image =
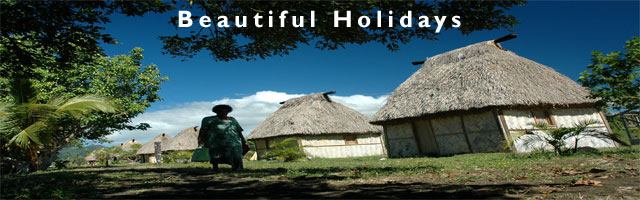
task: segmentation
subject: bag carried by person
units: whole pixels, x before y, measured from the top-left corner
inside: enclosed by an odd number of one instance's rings
[[[210,160],[210,158],[209,149],[201,146],[201,147],[196,148],[191,158],[191,162],[209,162]]]

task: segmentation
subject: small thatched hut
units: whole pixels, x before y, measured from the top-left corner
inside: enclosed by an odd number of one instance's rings
[[[120,143],[120,148],[121,146],[122,150],[128,151],[133,150],[132,146],[135,144],[140,144],[141,146],[141,143],[140,142],[135,140],[136,139],[131,139],[133,140],[130,140],[124,143]]]
[[[308,156],[313,157],[333,158],[378,155],[384,154],[381,138],[381,128],[368,123],[369,118],[353,109],[332,101],[328,95],[335,92],[318,93],[291,99],[280,103],[284,104],[276,111],[270,115],[258,126],[252,131],[248,139],[255,141],[258,159],[264,158],[272,143],[281,141],[289,137],[298,138],[298,144]]]
[[[164,133],[162,133],[143,145],[142,146],[137,152],[138,155],[142,155],[142,162],[145,163],[147,162],[152,163],[156,163],[155,154],[154,156],[155,150],[154,142],[161,142],[161,151],[166,151],[169,142],[171,138],[171,137]]]
[[[190,127],[183,130],[170,140],[168,142],[166,149],[166,151],[178,151],[187,150],[189,151],[194,150],[198,147],[198,143],[197,139],[198,135],[198,131],[199,131],[197,126],[193,126],[195,127]]]
[[[594,100],[587,98],[589,92],[569,78],[555,71],[551,68],[522,57],[502,48],[500,44],[494,41],[485,41],[428,58],[417,71],[403,83],[390,95],[385,104],[374,116],[371,123],[383,126],[387,151],[389,157],[400,157],[420,155],[449,155],[463,153],[502,151],[503,146],[523,134],[523,130],[532,129],[532,123],[546,123],[556,127],[569,127],[582,120],[594,120],[599,123],[590,127],[603,132],[610,132],[606,119],[601,112],[594,107]],[[591,137],[583,139],[579,142],[579,146],[603,147],[615,146],[615,142]],[[532,150],[516,142],[510,149],[520,152]]]
[[[96,149],[88,154],[85,158],[86,162],[90,165],[94,165],[99,161],[97,156],[96,154],[100,152],[98,151],[103,151],[103,149],[101,148],[97,149]]]

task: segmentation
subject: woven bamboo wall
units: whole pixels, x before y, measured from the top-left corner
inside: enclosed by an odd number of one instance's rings
[[[531,145],[525,146],[522,142],[522,140],[517,140],[518,137],[523,137],[523,139],[530,136],[523,136],[525,131],[533,129],[532,123],[534,123],[535,119],[529,110],[520,109],[522,110],[503,110],[504,118],[509,131],[509,135],[514,142],[513,147],[516,152],[529,152],[544,149],[550,150],[552,148],[541,142],[536,142]],[[609,131],[602,116],[599,111],[594,108],[566,108],[562,109],[553,109],[547,110],[551,119],[556,127],[572,127],[579,122],[587,120],[592,120],[598,123],[590,125],[590,130],[606,133],[610,132]],[[614,147],[618,144],[610,140],[588,136],[580,139],[578,143],[578,147],[591,147],[595,148],[610,147]],[[574,146],[575,137],[565,139],[567,147]],[[539,135],[545,134],[543,132],[534,130],[533,132]]]

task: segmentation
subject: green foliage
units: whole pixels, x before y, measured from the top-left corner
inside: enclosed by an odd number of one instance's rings
[[[76,69],[65,70],[40,68],[36,71],[41,78],[37,79],[20,79],[32,83],[35,93],[6,91],[14,95],[5,98],[5,103],[0,105],[1,114],[5,117],[10,108],[16,107],[14,101],[19,100],[24,100],[26,96],[31,96],[28,102],[48,102],[70,111],[54,120],[47,121],[48,127],[56,127],[54,138],[45,138],[49,141],[55,141],[55,145],[45,144],[49,151],[41,151],[42,153],[52,155],[65,146],[66,141],[79,139],[105,141],[104,136],[109,135],[112,131],[121,130],[146,129],[149,124],[129,125],[132,118],[146,110],[152,103],[161,99],[157,94],[160,89],[160,83],[169,79],[165,77],[160,77],[160,73],[155,65],[141,67],[142,49],[138,48],[131,51],[131,55],[122,55],[111,58],[98,55],[92,56],[92,61],[81,65]],[[36,132],[44,127],[44,123],[33,123],[33,127],[25,126],[24,132],[13,140],[24,147],[24,141],[29,140],[39,144],[44,144],[36,140],[40,139],[29,137],[26,133]],[[89,109],[103,109],[105,105],[100,105],[100,98],[107,98],[112,106],[120,108],[120,112],[110,113],[90,113],[81,118],[79,116]],[[0,80],[0,95],[2,89],[11,88],[25,88],[19,85],[10,88],[11,81],[3,85]],[[13,134],[2,134],[2,144],[8,143],[12,138]],[[1,131],[5,133],[16,131],[10,130],[5,127]],[[20,123],[29,123],[21,119]],[[18,152],[14,155],[27,154]],[[3,120],[3,124],[7,124],[7,120]],[[43,108],[51,108],[44,106],[39,106]],[[46,163],[46,159],[40,162]]]
[[[571,127],[562,127],[560,128],[552,127],[545,123],[541,123],[531,124],[538,130],[527,130],[524,135],[520,136],[515,140],[522,141],[524,146],[535,148],[544,151],[547,146],[548,145],[552,147],[556,155],[568,155],[571,153],[576,153],[578,147],[578,143],[580,139],[586,136],[589,136],[602,139],[612,139],[612,137],[607,133],[588,128],[589,126],[598,123],[595,121],[582,121]],[[566,141],[567,139],[573,137],[573,147],[567,148]],[[544,134],[537,134],[533,131],[539,131]],[[541,146],[536,147],[537,143]]]
[[[282,141],[270,144],[270,149],[266,156],[267,159],[275,159],[281,161],[288,162],[297,160],[302,158],[306,156],[306,155],[298,145],[298,138],[287,138]]]
[[[40,152],[46,152],[47,148],[54,142],[59,133],[63,128],[56,123],[64,119],[69,119],[81,121],[86,119],[96,112],[111,113],[116,112],[116,107],[111,99],[103,96],[95,95],[87,95],[72,97],[53,97],[44,103],[40,103],[37,99],[39,92],[36,91],[29,80],[16,80],[11,83],[10,92],[13,101],[6,101],[0,100],[0,106],[3,112],[2,119],[0,125],[0,140],[2,143],[2,150],[15,159],[29,160],[32,166],[32,170],[41,169],[45,169],[50,163],[39,163],[38,160]]]
[[[133,157],[135,158],[135,153],[132,157],[131,155],[131,151],[127,151],[123,150],[120,146],[111,146],[113,147],[99,149],[95,151],[94,152],[99,163],[104,165],[107,166],[110,164],[116,164],[121,163],[122,160],[127,160]]]
[[[56,169],[60,170],[61,169],[65,169],[69,166],[66,166],[71,162],[68,160],[59,159],[54,161],[54,166],[55,164]]]
[[[626,130],[622,121],[622,120],[626,120],[628,122],[632,121],[627,118],[628,119],[624,119],[624,115],[617,115],[613,116],[607,116],[607,119],[609,123],[611,129],[613,133],[611,134],[617,139],[616,141],[628,147],[631,143],[630,139],[626,132]],[[631,123],[628,123],[628,126],[631,138],[636,139],[640,138],[640,126],[636,126],[636,127],[631,126]]]
[[[37,155],[29,154],[35,150],[7,149],[6,144],[12,139],[17,146],[37,145],[44,146],[35,159],[44,167],[52,162],[52,157],[71,140],[80,139],[106,141],[105,136],[114,131],[122,130],[147,129],[149,124],[130,125],[131,119],[145,110],[154,102],[161,99],[157,94],[160,88],[160,83],[169,79],[161,77],[156,65],[142,66],[140,62],[142,58],[142,49],[136,48],[131,51],[131,55],[122,55],[111,58],[103,55],[103,49],[97,45],[101,43],[118,43],[110,35],[102,32],[110,14],[119,13],[131,16],[141,16],[149,12],[163,12],[171,9],[172,5],[158,1],[94,1],[90,2],[74,1],[44,2],[0,0],[0,23],[3,27],[0,36],[0,100],[8,104],[0,105],[0,116],[7,116],[7,109],[19,105],[12,102],[35,102],[39,104],[68,101],[73,102],[75,106],[86,106],[90,97],[107,97],[113,100],[113,104],[121,110],[116,113],[93,113],[82,118],[77,117],[79,113],[71,104],[68,108],[70,111],[60,118],[43,123],[20,120],[18,126],[10,125],[26,132],[14,138],[15,134],[3,134],[0,139],[3,155],[16,159],[31,160]],[[33,133],[52,128],[58,128],[52,138],[42,138],[32,137]],[[24,80],[32,84],[35,93],[18,93],[14,91],[24,91],[17,80]],[[2,124],[18,122],[0,118]],[[1,131],[5,133],[17,131],[9,129],[4,126]],[[84,98],[82,102],[74,102],[80,97]],[[32,13],[49,13],[46,15],[36,15]],[[23,98],[35,94],[35,98]],[[53,142],[43,143],[39,139]],[[22,126],[29,123],[34,126]]]
[[[598,51],[592,52],[592,64],[588,66],[588,70],[582,72],[578,80],[584,86],[590,89],[590,97],[598,99],[600,106],[605,107],[609,105],[618,110],[622,109],[633,110],[640,108],[640,37],[633,37],[632,40],[627,41],[625,47],[626,52],[617,51],[604,55]]]
[[[70,69],[79,69],[81,64],[92,60],[91,56],[102,54],[103,50],[99,45],[100,43],[113,44],[119,43],[111,35],[101,32],[105,29],[104,25],[110,22],[109,15],[115,13],[120,13],[129,16],[141,16],[149,12],[162,12],[172,9],[171,5],[158,0],[154,1],[59,1],[52,2],[40,1],[26,1],[4,0],[0,2],[0,22],[2,29],[0,44],[0,56],[2,60],[2,67],[0,67],[0,77],[21,78],[30,78],[37,77],[38,68],[64,71]],[[45,61],[48,65],[43,65]]]
[[[186,163],[190,161],[192,154],[193,156],[193,151],[183,150],[179,151],[170,151],[162,154],[162,158],[164,163]]]
[[[248,147],[249,145],[250,151],[254,151],[255,153],[256,149],[256,146],[254,141],[252,140],[248,140],[247,143]]]
[[[287,26],[281,28],[279,18],[274,17],[274,28],[256,28],[249,19],[247,27],[210,28],[206,30],[192,28],[190,33],[185,35],[173,35],[160,37],[164,44],[163,48],[165,53],[175,56],[191,58],[203,50],[208,51],[215,61],[228,61],[238,59],[250,60],[272,56],[283,56],[302,45],[309,45],[322,50],[333,50],[341,48],[348,44],[363,44],[372,42],[381,44],[393,51],[398,50],[401,44],[406,44],[413,39],[436,40],[438,35],[433,28],[428,29],[415,27],[405,28],[399,25],[399,18],[408,11],[412,11],[413,18],[422,15],[430,17],[440,15],[448,16],[444,29],[451,27],[450,16],[460,15],[462,25],[457,30],[466,35],[476,31],[510,28],[519,22],[511,15],[507,11],[513,7],[524,5],[524,1],[446,1],[442,2],[420,1],[303,1],[208,1],[196,0],[191,3],[177,3],[176,7],[182,10],[201,11],[211,17],[218,16],[247,16],[251,17],[258,13],[263,16],[267,16],[270,10],[276,14],[283,10],[289,11],[288,16],[304,16],[306,26],[297,28],[290,25],[290,17],[287,17]],[[351,11],[352,21],[352,27],[347,27],[343,24],[336,28],[333,23],[333,11],[340,11],[340,15],[344,16],[346,11]],[[393,11],[394,21],[395,26],[391,27],[386,26],[378,27],[374,24],[377,19],[377,10],[382,11],[382,24],[388,24],[388,11]],[[355,24],[359,16],[371,16],[372,25],[363,29]],[[315,27],[310,27],[310,10],[315,10]],[[171,22],[177,27],[177,17],[172,17]],[[198,26],[195,20],[193,26]]]

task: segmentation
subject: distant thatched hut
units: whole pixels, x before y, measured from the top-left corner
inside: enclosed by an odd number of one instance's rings
[[[384,154],[381,138],[381,128],[368,123],[369,118],[362,114],[337,102],[333,102],[328,95],[335,92],[318,93],[291,99],[281,103],[282,107],[270,115],[257,127],[251,133],[248,139],[255,141],[257,152],[257,158],[262,159],[270,148],[270,144],[283,140],[289,137],[296,137],[298,143],[306,154],[312,157],[320,157],[329,158],[379,155]]]
[[[103,150],[101,147],[100,149],[96,149],[88,154],[85,158],[87,164],[91,165],[95,165],[99,160],[96,154]]]
[[[551,68],[519,56],[514,53],[504,49],[494,41],[485,41],[431,57],[422,64],[421,68],[397,88],[389,97],[386,103],[373,117],[372,124],[383,125],[387,152],[390,157],[400,157],[420,155],[449,155],[462,153],[502,151],[504,142],[513,140],[522,134],[524,130],[533,128],[530,123],[546,123],[558,127],[569,127],[582,120],[594,120],[599,123],[591,127],[603,132],[610,132],[606,119],[601,112],[594,107],[594,100],[587,98],[589,92],[567,77],[555,71]],[[580,146],[604,147],[616,145],[613,141],[589,138],[579,141]],[[519,152],[531,151],[517,142],[512,149]]]
[[[141,146],[141,143],[140,142],[135,140],[136,139],[131,139],[133,140],[130,140],[124,143],[120,143],[120,148],[121,146],[122,150],[128,151],[133,150],[132,146],[136,144],[140,144]]]
[[[198,128],[199,127],[195,126],[194,127],[190,127],[183,130],[170,140],[168,142],[167,146],[166,151],[175,151],[190,150],[188,151],[194,150],[198,147],[198,143],[197,139],[198,133]]]
[[[154,156],[155,150],[154,142],[161,142],[161,150],[164,151],[167,149],[168,144],[171,137],[164,133],[162,133],[143,145],[142,146],[137,152],[137,154],[142,156],[142,162],[145,163],[147,162],[152,163],[156,163],[155,154]]]

